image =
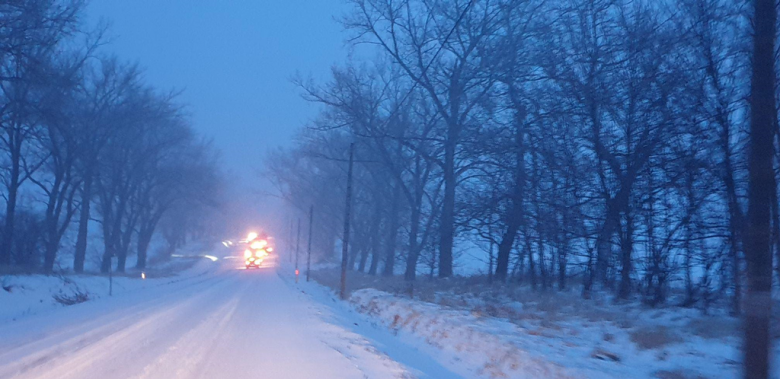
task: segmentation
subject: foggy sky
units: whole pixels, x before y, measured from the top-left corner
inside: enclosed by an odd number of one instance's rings
[[[332,65],[347,58],[340,26],[333,18],[343,14],[344,4],[339,0],[92,0],[88,10],[91,26],[102,20],[109,22],[111,42],[104,50],[115,53],[122,59],[140,63],[145,70],[147,82],[159,88],[184,90],[179,100],[187,103],[195,129],[214,140],[215,144],[221,151],[226,168],[233,173],[253,172],[262,165],[260,160],[267,150],[289,142],[294,130],[316,114],[316,106],[303,101],[298,90],[288,80],[298,71],[305,76],[311,75],[316,79],[326,77]]]

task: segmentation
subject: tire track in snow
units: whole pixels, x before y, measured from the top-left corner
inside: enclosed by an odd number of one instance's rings
[[[143,373],[134,378],[139,379],[151,379],[158,378],[162,379],[189,378],[198,372],[214,346],[203,341],[216,341],[229,324],[237,308],[239,300],[236,296],[217,309],[196,327],[190,331],[186,333],[173,344],[155,361],[145,367]],[[169,372],[170,368],[176,368],[175,373]]]

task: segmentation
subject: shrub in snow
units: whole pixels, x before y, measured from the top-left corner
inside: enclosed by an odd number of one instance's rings
[[[73,290],[71,294],[59,293],[52,296],[55,301],[60,304],[67,306],[81,303],[85,302],[89,300],[89,293],[78,289]]]

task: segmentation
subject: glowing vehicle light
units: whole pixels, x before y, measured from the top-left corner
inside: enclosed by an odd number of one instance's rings
[[[295,275],[298,276],[299,275],[299,271],[297,268],[295,271]]]
[[[266,250],[269,252],[272,252],[273,250],[273,248],[272,247],[268,247]]]
[[[252,251],[248,249],[246,250],[245,250],[244,254],[245,258],[249,258],[252,257]]]
[[[250,232],[247,237],[247,240],[250,241],[255,240],[258,236],[259,235],[255,232]]]
[[[146,275],[145,272],[142,272],[141,274],[141,278],[144,279],[146,279]]]

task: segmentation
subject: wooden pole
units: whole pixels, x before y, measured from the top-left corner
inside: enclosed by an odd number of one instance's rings
[[[299,277],[299,259],[300,241],[301,221],[299,217],[298,219],[297,236],[296,240],[295,259],[295,280],[297,284]]]
[[[349,153],[349,163],[347,180],[346,199],[344,222],[344,234],[342,246],[341,282],[340,285],[340,298],[345,301],[346,298],[346,276],[348,264],[348,250],[349,246],[350,224],[351,203],[352,181],[353,169],[354,143],[351,143]]]
[[[307,283],[310,279],[311,254],[312,246],[312,240],[313,220],[313,204],[310,208],[309,231],[307,254],[306,282],[307,280]]]

